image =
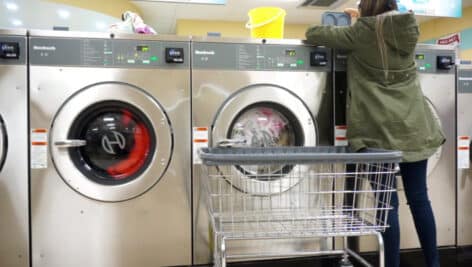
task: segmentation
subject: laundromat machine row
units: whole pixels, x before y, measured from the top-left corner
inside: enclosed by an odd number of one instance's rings
[[[201,147],[236,143],[244,138],[246,146],[293,146],[346,145],[345,100],[349,86],[346,81],[347,55],[341,51],[312,46],[298,40],[254,40],[165,36],[110,35],[98,33],[35,31],[0,31],[0,214],[2,218],[0,233],[8,242],[0,242],[0,266],[26,267],[87,266],[95,267],[165,266],[211,263],[213,245],[200,181],[203,177],[197,150]],[[433,112],[442,125],[447,141],[429,161],[428,182],[438,226],[438,242],[440,246],[472,245],[467,228],[467,175],[471,160],[462,156],[460,177],[456,183],[456,125],[462,138],[469,137],[464,100],[469,92],[470,71],[465,67],[459,71],[460,105],[456,108],[456,85],[455,50],[444,46],[419,45],[415,56],[423,90]],[[290,250],[336,248],[336,239],[288,240],[273,242],[241,242],[231,246],[235,253],[254,252],[262,248]],[[419,248],[404,198],[401,197],[402,248]],[[268,194],[260,188],[271,188],[270,181],[252,180],[248,174],[241,194]],[[374,250],[369,240],[360,239],[358,244],[361,251]],[[453,120],[458,107],[459,121]],[[459,204],[456,217],[456,197]]]

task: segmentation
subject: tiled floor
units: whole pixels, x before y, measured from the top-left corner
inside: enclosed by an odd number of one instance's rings
[[[304,267],[338,267],[339,257],[335,258],[328,257],[330,258],[310,258],[282,260],[253,262],[237,263],[229,264],[228,267]],[[448,249],[440,249],[441,259],[441,267],[472,267],[472,247],[470,248]],[[402,252],[401,259],[401,267],[426,267],[420,251],[409,251],[407,252]],[[375,266],[377,266],[376,255],[363,255],[367,260]],[[358,264],[354,264],[355,267],[363,265]],[[206,267],[208,266],[200,265],[200,267]]]

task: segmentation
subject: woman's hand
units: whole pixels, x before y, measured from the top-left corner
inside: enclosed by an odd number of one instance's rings
[[[358,9],[354,8],[346,8],[345,10],[344,8],[344,13],[345,13],[351,16],[351,18],[359,18],[360,14]]]

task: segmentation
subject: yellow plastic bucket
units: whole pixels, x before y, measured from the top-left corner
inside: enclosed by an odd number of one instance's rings
[[[276,7],[260,7],[252,9],[248,12],[249,20],[250,21],[246,24],[246,28],[251,29],[251,38],[270,38],[279,39],[283,38],[284,34],[284,23],[285,19],[286,11],[280,8]]]

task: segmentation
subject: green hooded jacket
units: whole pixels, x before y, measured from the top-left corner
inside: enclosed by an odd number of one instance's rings
[[[348,128],[347,136],[351,147],[356,151],[368,147],[403,151],[403,160],[407,162],[414,162],[429,158],[445,140],[444,136],[422,92],[416,69],[414,57],[419,31],[414,15],[410,13],[402,14],[395,12],[389,12],[375,17],[360,17],[354,25],[346,27],[334,26],[314,26],[309,28],[306,33],[307,41],[313,44],[350,51],[347,70],[348,76],[347,120]]]

